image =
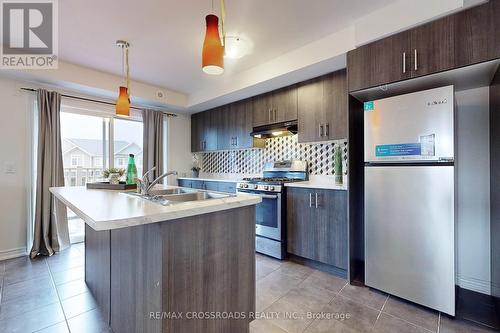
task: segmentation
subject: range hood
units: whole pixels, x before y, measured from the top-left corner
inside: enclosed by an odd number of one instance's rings
[[[252,132],[250,135],[257,138],[270,138],[289,135],[296,134],[298,129],[297,124],[297,120],[293,121],[289,121],[256,127],[254,127]]]

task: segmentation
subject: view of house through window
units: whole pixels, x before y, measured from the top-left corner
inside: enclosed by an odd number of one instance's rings
[[[138,175],[142,174],[143,125],[141,121],[115,118],[108,116],[97,116],[65,111],[63,106],[61,114],[62,149],[65,180],[65,186],[84,186],[90,182],[106,181],[102,176],[103,170],[110,167],[127,168],[129,154],[134,154]],[[68,208],[68,218],[70,237],[72,243],[84,241],[84,223]],[[110,140],[114,141],[113,145],[109,145]],[[109,136],[113,132],[113,139]]]

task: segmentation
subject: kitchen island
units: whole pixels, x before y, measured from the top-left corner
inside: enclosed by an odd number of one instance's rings
[[[115,333],[137,332],[216,333],[248,332],[255,306],[255,205],[262,201],[259,197],[248,195],[225,195],[204,200],[183,201],[165,205],[125,193],[102,190],[89,190],[84,187],[50,188],[52,193],[85,222],[85,280],[98,304],[102,314]],[[171,186],[161,186],[166,190],[178,188]]]

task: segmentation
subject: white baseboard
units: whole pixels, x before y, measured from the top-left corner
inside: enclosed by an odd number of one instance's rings
[[[23,247],[19,248],[6,250],[1,250],[0,253],[0,261],[4,260],[9,259],[20,257],[27,255],[27,251],[25,247]]]
[[[489,295],[491,295],[491,285],[490,281],[487,281],[468,277],[458,276],[457,275],[456,281],[458,286],[464,289],[472,290],[473,291],[484,294]]]

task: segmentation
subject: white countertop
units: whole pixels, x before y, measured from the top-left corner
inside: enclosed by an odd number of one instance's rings
[[[339,190],[346,190],[348,189],[346,185],[337,185],[333,182],[334,183],[322,183],[311,181],[303,181],[305,182],[301,182],[287,183],[284,185],[287,187],[310,188],[322,189]]]
[[[344,176],[344,181],[342,185],[338,185],[336,184],[333,176],[321,176],[311,175],[308,181],[288,183],[285,184],[286,187],[312,188],[320,189],[339,190],[348,190],[347,181],[346,176]]]
[[[169,206],[165,206],[141,198],[128,195],[120,191],[104,190],[90,190],[83,187],[54,187],[49,190],[69,208],[96,231],[116,229],[126,227],[158,222],[203,214],[257,204],[261,202],[261,198],[255,195],[239,194],[230,197],[178,203]],[[177,186],[160,185],[154,188],[177,188]]]

